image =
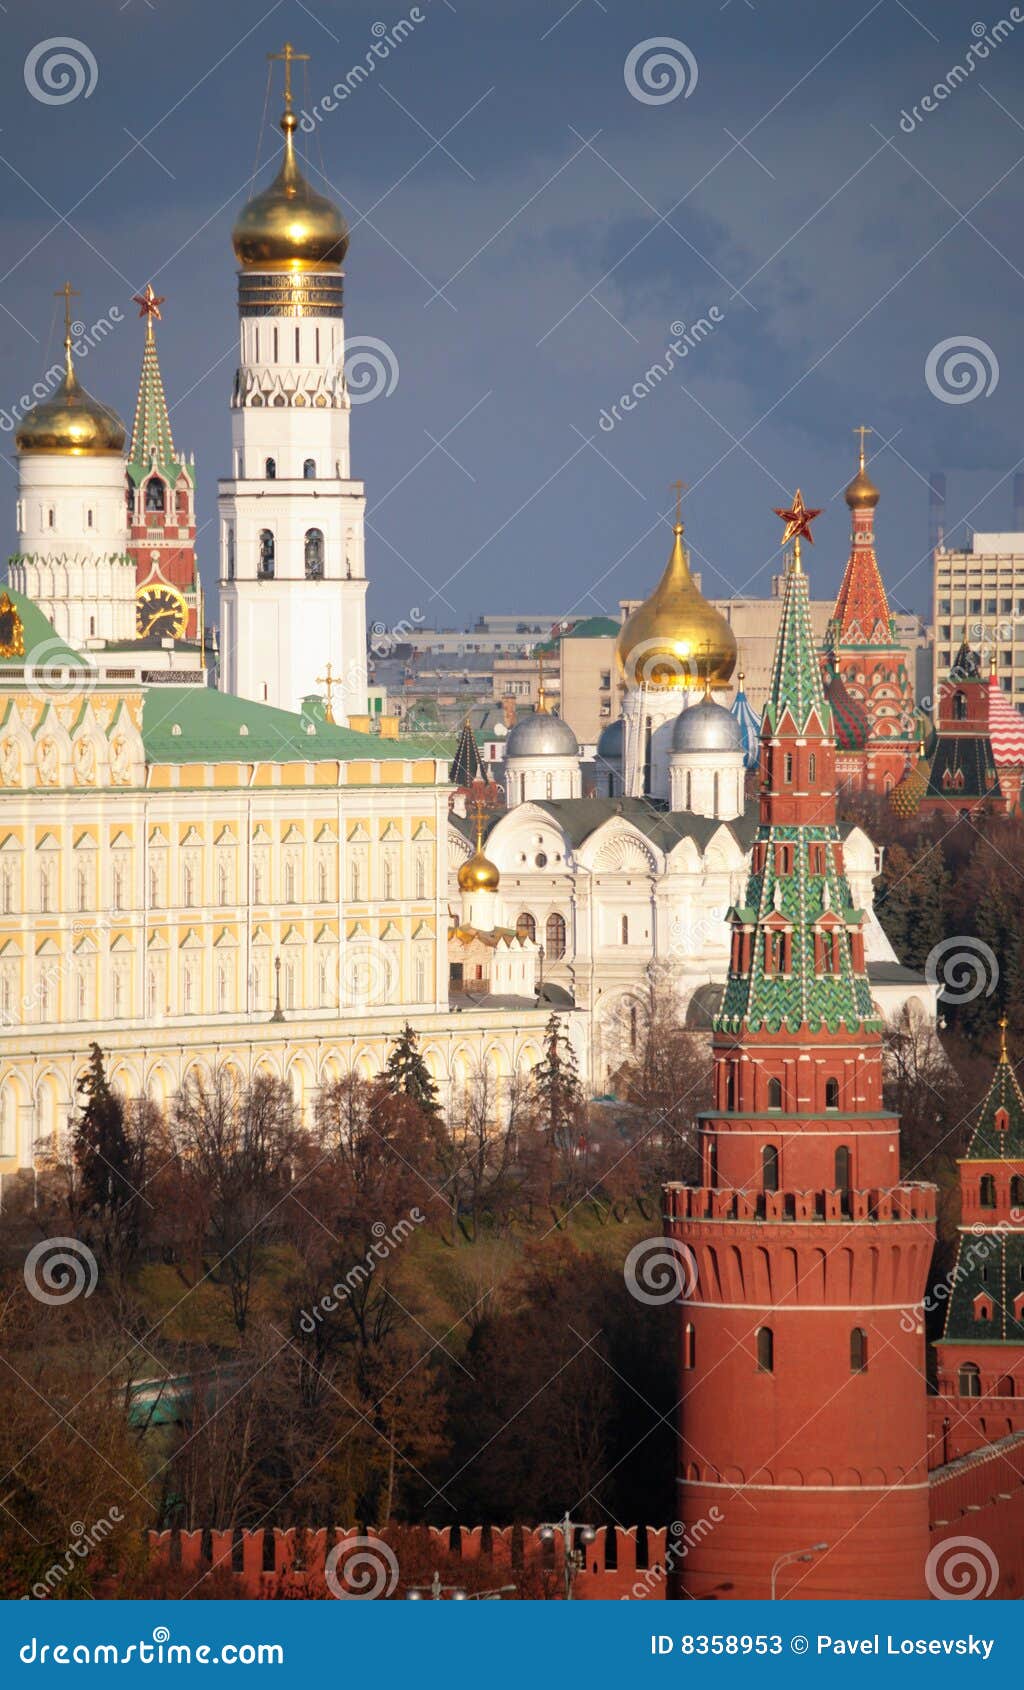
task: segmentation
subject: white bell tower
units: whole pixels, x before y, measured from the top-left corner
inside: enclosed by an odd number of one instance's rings
[[[339,720],[367,709],[363,482],[351,479],[349,449],[350,402],[344,376],[343,263],[348,241],[347,224],[336,206],[313,191],[299,169],[293,140],[298,121],[292,109],[291,66],[301,56],[288,43],[279,55],[285,65],[284,158],[271,187],[249,201],[236,222],[232,238],[239,265],[240,360],[232,398],[232,475],[219,482],[220,552],[220,637],[223,690],[297,712],[329,662],[338,681]]]

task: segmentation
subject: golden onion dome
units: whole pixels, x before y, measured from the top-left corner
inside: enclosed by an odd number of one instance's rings
[[[879,501],[880,493],[866,472],[865,459],[864,436],[871,431],[865,428],[855,430],[860,436],[860,448],[858,472],[846,489],[844,497],[850,509],[867,508],[875,509]]]
[[[296,158],[293,134],[299,122],[289,105],[279,123],[285,137],[284,161],[277,176],[267,189],[252,198],[239,214],[231,234],[235,254],[242,267],[264,270],[305,271],[341,267],[348,247],[349,233],[345,217],[331,201],[315,192],[303,176]]]
[[[666,570],[651,596],[628,617],[617,639],[616,654],[619,667],[628,687],[687,688],[728,683],[737,662],[737,641],[727,620],[703,597],[692,577],[684,544],[682,522],[676,521],[674,546]]]
[[[27,412],[16,432],[16,446],[22,453],[63,453],[79,455],[118,455],[124,452],[126,437],[125,426],[115,412],[91,396],[79,383],[74,370],[70,337],[65,340],[65,373],[53,396],[40,402]]]
[[[497,867],[486,857],[479,846],[472,857],[460,866],[457,877],[459,887],[462,892],[487,891],[494,891],[498,889],[500,876]]]

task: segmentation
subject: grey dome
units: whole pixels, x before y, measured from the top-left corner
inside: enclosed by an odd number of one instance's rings
[[[599,737],[596,749],[597,757],[606,760],[621,760],[624,753],[624,719],[620,717],[603,728]]]
[[[548,713],[538,711],[516,723],[510,732],[506,744],[506,759],[529,757],[579,757],[579,748],[576,738],[568,724],[559,718]]]
[[[672,750],[681,753],[718,752],[743,752],[744,744],[741,725],[730,711],[706,697],[698,704],[683,710],[677,719],[673,731]]]

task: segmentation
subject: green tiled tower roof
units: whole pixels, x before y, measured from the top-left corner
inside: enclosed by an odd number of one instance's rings
[[[751,963],[746,973],[729,975],[714,1028],[719,1032],[800,1030],[880,1028],[866,975],[855,974],[848,927],[863,921],[863,914],[853,908],[849,883],[835,866],[840,838],[833,799],[821,804],[821,822],[791,826],[763,820],[756,836],[764,860],[761,872],[751,874],[742,907],[730,912],[734,922],[754,927]],[[766,748],[788,716],[800,737],[810,725],[816,742],[830,742],[833,722],[823,691],[820,664],[811,629],[807,577],[795,566],[786,575],[782,612],[762,730],[762,769],[767,770]],[[814,929],[821,918],[839,918],[839,967],[836,973],[821,974],[816,967]],[[765,935],[780,917],[790,933],[790,966],[787,973],[765,971]],[[812,872],[810,845],[825,844],[821,872]],[[788,868],[778,868],[786,855],[792,860]]]
[[[989,1090],[982,1104],[966,1154],[965,1160],[1024,1160],[1024,1097],[1006,1051],[1004,1020],[1002,1050]],[[997,1115],[1005,1111],[1006,1127],[997,1126]]]
[[[1014,1302],[1024,1289],[1024,1232],[1001,1231],[982,1235],[962,1233],[953,1278],[953,1287],[948,1306],[943,1341],[997,1344],[1001,1343],[1024,1344],[1024,1320],[1014,1317]],[[975,1300],[980,1294],[990,1298],[993,1305],[990,1320],[980,1320],[975,1317]]]
[[[152,318],[148,318],[138,396],[127,464],[127,472],[134,486],[138,486],[155,468],[172,488],[186,465],[175,453],[166,400],[152,327]]]

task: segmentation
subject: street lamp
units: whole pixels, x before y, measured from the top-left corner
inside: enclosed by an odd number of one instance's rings
[[[823,1542],[810,1546],[808,1550],[788,1552],[778,1557],[772,1566],[770,1578],[770,1597],[773,1601],[777,1599],[776,1588],[778,1574],[785,1565],[801,1562],[812,1562],[816,1555],[823,1552],[829,1548],[828,1543]]]
[[[554,1523],[543,1523],[539,1529],[539,1538],[546,1543],[553,1542],[557,1534],[561,1534],[563,1542],[563,1569],[565,1584],[565,1597],[567,1601],[573,1599],[573,1587],[575,1576],[585,1565],[585,1552],[575,1547],[574,1534],[579,1531],[581,1544],[587,1545],[594,1541],[596,1534],[595,1528],[572,1521],[568,1511],[560,1522]]]
[[[470,1593],[460,1587],[442,1585],[439,1572],[435,1570],[430,1586],[410,1587],[406,1593],[406,1600],[420,1600],[425,1599],[442,1600],[446,1595],[452,1600],[500,1600],[504,1594],[516,1591],[515,1583]]]
[[[281,1005],[280,988],[280,979],[281,961],[279,955],[274,961],[275,975],[275,1007],[270,1019],[272,1023],[284,1022],[285,1018]]]

